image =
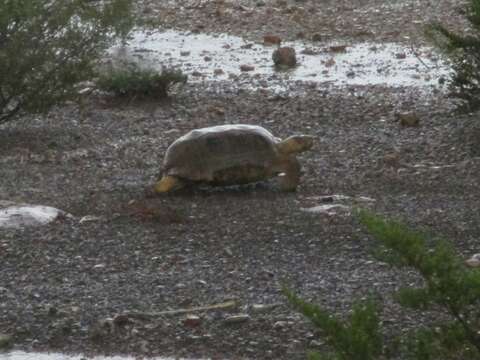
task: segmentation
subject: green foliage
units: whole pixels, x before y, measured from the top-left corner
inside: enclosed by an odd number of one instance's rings
[[[473,29],[472,33],[465,35],[461,35],[449,30],[439,23],[433,23],[427,29],[427,35],[433,42],[447,53],[452,61],[455,72],[452,81],[451,87],[453,95],[465,101],[465,110],[479,109],[480,105],[480,0],[469,0],[467,11],[467,17]]]
[[[152,69],[145,69],[140,67],[134,63],[128,63],[118,66],[113,66],[101,72],[97,81],[97,86],[102,90],[113,93],[117,96],[138,97],[146,97],[163,98],[167,96],[169,91],[173,85],[186,82],[188,77],[179,70],[166,70],[160,73]]]
[[[76,85],[80,82],[91,78],[97,61],[105,50],[114,39],[125,37],[133,25],[132,0],[106,0],[101,2],[80,0],[0,0],[0,70],[0,123],[14,119],[24,113],[40,113],[48,111],[52,106],[77,95]]]
[[[437,359],[439,355],[444,359],[460,359],[480,358],[480,340],[478,319],[480,319],[480,269],[467,269],[461,260],[456,256],[451,245],[445,240],[432,241],[426,234],[411,230],[401,223],[394,221],[388,221],[366,211],[358,211],[360,220],[379,242],[386,252],[390,253],[390,258],[396,258],[394,264],[399,264],[413,268],[419,272],[424,281],[424,286],[417,289],[402,289],[397,293],[397,298],[402,305],[417,309],[437,308],[443,311],[453,321],[440,324],[433,329],[423,329],[419,331],[410,344],[411,354],[415,359]]]
[[[436,239],[424,232],[412,230],[402,223],[384,219],[365,210],[360,210],[356,213],[360,221],[377,240],[382,259],[395,266],[407,267],[415,270],[423,277],[423,285],[417,288],[404,288],[397,292],[396,298],[402,306],[420,310],[436,310],[439,314],[439,322],[429,327],[422,327],[406,336],[386,342],[382,338],[376,302],[355,303],[349,321],[342,321],[317,305],[307,303],[285,288],[284,292],[294,307],[312,321],[315,326],[323,331],[325,339],[333,351],[327,354],[311,353],[309,359],[361,360],[388,359],[390,354],[395,354],[395,358],[422,360],[453,359],[480,359],[480,268],[467,268],[459,257],[455,255],[452,245],[446,241]]]
[[[348,322],[344,322],[330,314],[329,312],[314,304],[308,303],[301,299],[284,287],[284,291],[289,301],[295,308],[306,316],[314,325],[325,333],[327,343],[334,349],[333,353],[325,354],[313,353],[309,355],[310,359],[360,360],[377,359],[382,355],[383,345],[381,334],[379,330],[379,321],[377,313],[377,305],[373,300],[369,300],[362,303],[358,303],[354,305]]]

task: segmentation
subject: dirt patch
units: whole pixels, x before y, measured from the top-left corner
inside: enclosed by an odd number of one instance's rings
[[[56,207],[74,215],[43,227],[0,230],[0,297],[0,328],[13,336],[17,348],[72,352],[225,358],[304,359],[307,348],[323,348],[314,329],[289,307],[279,289],[284,282],[305,297],[316,301],[338,314],[346,314],[353,300],[374,290],[384,301],[382,321],[389,334],[396,334],[430,320],[435,314],[401,311],[390,295],[399,286],[419,281],[415,274],[391,269],[371,256],[372,240],[346,210],[334,214],[303,210],[325,204],[325,195],[348,195],[352,199],[371,198],[361,204],[386,215],[402,218],[414,226],[422,226],[453,240],[458,251],[465,256],[478,252],[480,194],[478,184],[480,169],[477,115],[455,116],[451,101],[441,93],[424,92],[420,88],[373,86],[313,88],[303,83],[294,83],[295,92],[278,95],[267,88],[255,91],[233,90],[227,80],[214,83],[189,83],[168,102],[119,102],[100,95],[88,98],[81,109],[71,105],[56,109],[45,119],[28,118],[0,127],[0,192],[3,200]],[[318,138],[314,149],[299,156],[303,167],[302,182],[296,193],[281,193],[275,181],[228,188],[191,188],[171,196],[153,197],[149,190],[159,174],[164,152],[171,142],[191,129],[227,123],[244,123],[264,126],[281,139],[293,134],[309,134]],[[229,30],[210,20],[212,2],[197,2],[202,10],[174,7],[174,1],[151,5],[150,15],[166,6],[178,12],[165,25],[194,29],[197,20],[207,30]],[[214,305],[234,300],[234,308],[193,311],[195,318],[180,314],[154,314],[163,311]],[[416,127],[401,126],[397,113],[414,112],[419,121]],[[379,17],[368,10],[380,6],[378,1],[363,1],[357,9],[342,11],[346,19],[359,9]],[[259,18],[251,15],[246,36],[255,37]],[[417,4],[425,12],[425,2],[406,1],[405,6],[390,6],[396,12]],[[333,36],[337,37],[354,28],[342,22]],[[341,11],[341,2],[328,2],[322,8]],[[286,21],[283,26],[288,34],[295,34],[298,28]],[[263,11],[274,5],[259,6],[252,2],[239,3]],[[126,312],[145,313],[144,317],[123,317]],[[234,34],[244,30],[233,22],[230,26]],[[405,23],[387,26],[402,32]],[[449,10],[452,2],[438,2]],[[314,2],[294,2],[311,6]],[[341,202],[350,207],[350,199]]]

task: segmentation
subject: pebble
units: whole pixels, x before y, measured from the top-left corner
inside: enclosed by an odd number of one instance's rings
[[[278,321],[274,323],[273,328],[276,330],[280,330],[292,325],[294,323],[290,321]]]
[[[280,47],[274,51],[272,55],[272,59],[275,65],[278,66],[294,67],[297,64],[296,53],[294,48],[290,47]]]
[[[247,65],[245,64],[240,66],[240,70],[243,72],[247,72],[255,70],[255,67],[251,65]]]
[[[478,254],[475,254],[470,258],[465,261],[465,264],[470,267],[475,268],[480,267],[480,253],[476,253]]]
[[[271,308],[269,305],[261,304],[254,304],[251,306],[251,310],[254,312],[259,313],[265,312]]]
[[[346,51],[347,46],[345,45],[337,45],[335,46],[330,46],[329,49],[330,52],[341,53],[347,52]]]
[[[401,123],[399,124],[405,127],[415,127],[419,125],[420,121],[419,117],[414,113],[412,112],[406,112],[402,113],[397,113],[396,115],[396,119]]]
[[[113,318],[113,322],[115,326],[120,327],[127,325],[132,322],[128,315],[124,314],[118,314]]]
[[[301,208],[302,211],[311,213],[315,213],[331,215],[336,215],[338,210],[339,210],[345,213],[346,212],[350,212],[351,208],[351,207],[341,204],[323,204],[325,205],[320,205],[308,208]]]
[[[224,323],[227,324],[235,324],[247,322],[249,319],[250,321],[250,316],[247,314],[236,314],[238,315],[233,315],[226,318],[225,317]]]
[[[265,35],[263,39],[265,45],[280,45],[281,42],[281,38],[280,37],[275,35],[272,35],[268,34],[270,35]]]
[[[191,314],[188,314],[183,321],[183,323],[185,326],[193,328],[194,327],[198,327],[201,323],[201,319],[199,316]]]
[[[83,216],[79,221],[79,225],[80,224],[87,222],[91,222],[98,221],[102,220],[102,218],[98,216],[90,215],[85,215],[87,216]]]

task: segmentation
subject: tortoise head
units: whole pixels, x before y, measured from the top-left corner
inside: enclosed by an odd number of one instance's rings
[[[279,151],[284,154],[290,154],[303,152],[311,149],[314,143],[314,137],[309,135],[295,135],[291,136],[277,144]]]

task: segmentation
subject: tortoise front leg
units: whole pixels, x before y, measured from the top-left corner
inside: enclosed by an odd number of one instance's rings
[[[280,183],[280,187],[282,191],[295,191],[299,183],[300,179],[301,171],[301,167],[299,162],[295,156],[289,156],[282,164],[282,169],[285,175],[281,177]]]
[[[168,176],[163,176],[155,185],[153,190],[157,193],[165,193],[170,192],[176,190],[185,186],[185,184],[183,181],[176,177],[166,175]]]

